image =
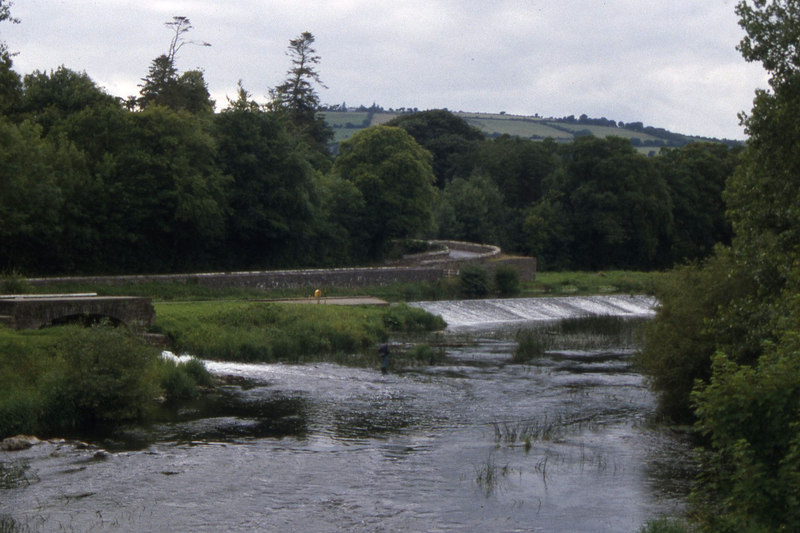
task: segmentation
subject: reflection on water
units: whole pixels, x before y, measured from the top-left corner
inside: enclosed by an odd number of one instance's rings
[[[686,460],[690,446],[682,437],[650,425],[654,400],[631,364],[632,350],[553,348],[528,365],[509,364],[515,330],[457,328],[442,339],[448,361],[438,366],[383,375],[376,369],[345,368],[334,365],[247,365],[209,362],[210,369],[229,383],[215,394],[151,426],[121,428],[86,447],[67,442],[47,442],[22,452],[0,453],[0,496],[0,528],[22,531],[285,531],[635,531],[650,517],[681,512],[692,471]]]

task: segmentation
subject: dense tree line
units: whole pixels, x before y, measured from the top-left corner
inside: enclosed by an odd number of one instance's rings
[[[743,119],[750,138],[740,163],[722,194],[735,235],[730,246],[720,246],[701,266],[680,268],[659,294],[662,305],[656,319],[647,329],[646,344],[638,359],[660,396],[661,413],[678,421],[693,421],[704,443],[699,481],[692,494],[692,515],[704,531],[800,531],[800,301],[800,122],[800,54],[796,45],[800,29],[800,4],[790,0],[739,1],[736,10],[746,34],[739,47],[746,60],[761,62],[770,75],[770,89],[756,91],[752,112]]]
[[[549,139],[541,142],[504,135],[489,140],[453,114],[441,109],[397,117],[387,124],[402,127],[433,154],[433,166],[441,193],[435,208],[438,237],[493,242],[508,250],[538,256],[541,266],[549,269],[662,268],[708,256],[716,243],[729,243],[731,227],[725,219],[722,189],[736,166],[741,149],[716,143],[696,143],[664,151],[653,158],[640,154],[627,139],[584,137],[560,145]]]
[[[201,71],[178,71],[176,54],[185,44],[203,44],[185,38],[192,24],[183,16],[166,23],[172,34],[168,52],[154,59],[135,98],[119,99],[104,92],[88,75],[63,67],[47,72],[37,71],[21,76],[13,70],[12,56],[3,48],[0,65],[0,270],[32,274],[119,273],[346,265],[380,260],[393,239],[437,237],[495,243],[510,251],[539,256],[543,268],[659,268],[706,256],[717,242],[728,243],[731,229],[724,218],[721,191],[736,162],[737,150],[717,144],[695,144],[647,158],[624,139],[583,137],[569,144],[506,137],[489,138],[444,109],[400,115],[387,125],[366,129],[342,144],[335,159],[326,148],[332,133],[318,114],[320,81],[313,34],[306,32],[289,42],[290,67],[285,81],[272,90],[269,104],[257,104],[240,84],[238,94],[216,113]]]

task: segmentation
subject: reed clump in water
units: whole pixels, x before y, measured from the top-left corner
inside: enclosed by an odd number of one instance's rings
[[[639,326],[648,319],[603,315],[595,315],[569,318],[533,327],[518,330],[515,335],[516,345],[510,363],[519,364],[527,363],[542,357],[550,350],[584,350],[618,348],[631,348],[637,346]]]

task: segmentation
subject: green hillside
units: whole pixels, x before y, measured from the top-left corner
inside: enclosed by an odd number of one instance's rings
[[[536,140],[551,138],[558,142],[568,142],[582,135],[592,135],[599,137],[617,136],[629,139],[639,151],[645,154],[657,153],[661,147],[679,147],[694,141],[717,141],[735,145],[738,141],[731,141],[684,135],[671,132],[664,129],[645,126],[641,122],[625,124],[606,119],[594,119],[586,117],[543,118],[536,116],[522,116],[505,114],[453,112],[490,137],[500,136],[505,134]],[[350,138],[358,130],[374,125],[381,124],[409,111],[387,111],[374,107],[366,110],[362,109],[355,111],[322,111],[325,121],[334,130],[334,144]]]

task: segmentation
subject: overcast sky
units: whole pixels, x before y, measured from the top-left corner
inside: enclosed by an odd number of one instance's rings
[[[193,27],[187,38],[211,43],[212,47],[183,46],[176,61],[180,71],[201,68],[218,109],[227,105],[226,96],[235,97],[237,80],[260,102],[283,80],[290,65],[285,53],[290,40],[309,30],[316,38],[315,48],[321,59],[318,70],[328,89],[319,88],[322,103],[355,105],[376,103],[386,108],[408,107],[560,117],[580,114],[661,127],[680,133],[727,138],[745,138],[736,114],[750,110],[755,88],[766,88],[766,75],[760,65],[745,62],[735,48],[743,35],[734,12],[735,0],[285,0],[14,0],[11,11],[22,23],[0,25],[0,36],[15,53],[15,69],[22,74],[64,66],[85,73],[111,94],[124,97],[135,94],[153,59],[167,51],[172,34],[164,24],[176,15],[189,17]]]

